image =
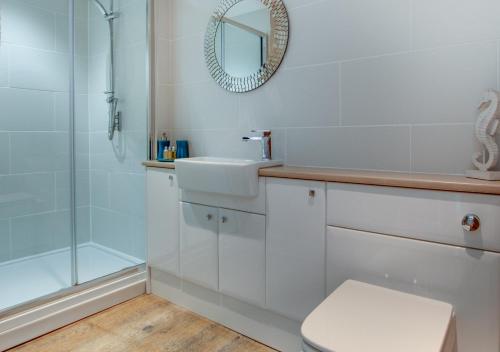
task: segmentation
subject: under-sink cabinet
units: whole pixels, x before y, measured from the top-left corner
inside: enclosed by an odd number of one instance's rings
[[[265,216],[263,215],[184,202],[180,202],[181,274],[182,278],[239,299],[262,306],[265,306]]]
[[[223,293],[261,306],[265,306],[265,283],[266,247],[265,216],[226,209],[219,209],[219,289]]]
[[[213,207],[181,202],[180,209],[181,267],[181,274],[183,278],[214,290],[218,290],[218,209]]]

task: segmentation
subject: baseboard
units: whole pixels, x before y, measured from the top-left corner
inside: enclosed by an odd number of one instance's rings
[[[145,293],[146,287],[146,272],[139,272],[109,281],[97,286],[54,301],[50,303],[28,310],[0,320],[0,352],[64,326]]]
[[[259,307],[238,300],[183,280],[172,275],[155,269],[150,269],[151,283],[151,292],[176,304],[227,327],[235,331],[278,350],[296,352],[301,350],[300,323]]]

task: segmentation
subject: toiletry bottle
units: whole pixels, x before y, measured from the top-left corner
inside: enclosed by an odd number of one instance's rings
[[[167,139],[166,133],[162,133],[162,135],[157,141],[157,158],[158,160],[162,160],[165,159],[164,156],[164,152],[165,148],[169,146],[170,144],[168,140]]]
[[[172,160],[175,160],[176,158],[176,147],[174,146],[172,146]]]
[[[168,160],[169,158],[169,147],[167,146],[165,146],[162,154],[162,158],[165,160]]]

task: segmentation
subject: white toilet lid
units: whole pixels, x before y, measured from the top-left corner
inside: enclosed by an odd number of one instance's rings
[[[302,326],[302,335],[305,341],[312,346],[322,351],[335,352],[358,352],[362,351],[379,352],[438,352],[442,349],[453,315],[453,308],[450,304],[355,281],[349,279],[337,289],[306,318]]]

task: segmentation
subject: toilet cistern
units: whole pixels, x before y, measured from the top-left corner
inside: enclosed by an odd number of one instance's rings
[[[271,134],[272,134],[270,130],[252,130],[251,133],[258,133],[258,136],[246,137],[242,137],[242,142],[256,141],[260,142],[261,146],[261,158],[263,161],[272,160],[272,141]]]

